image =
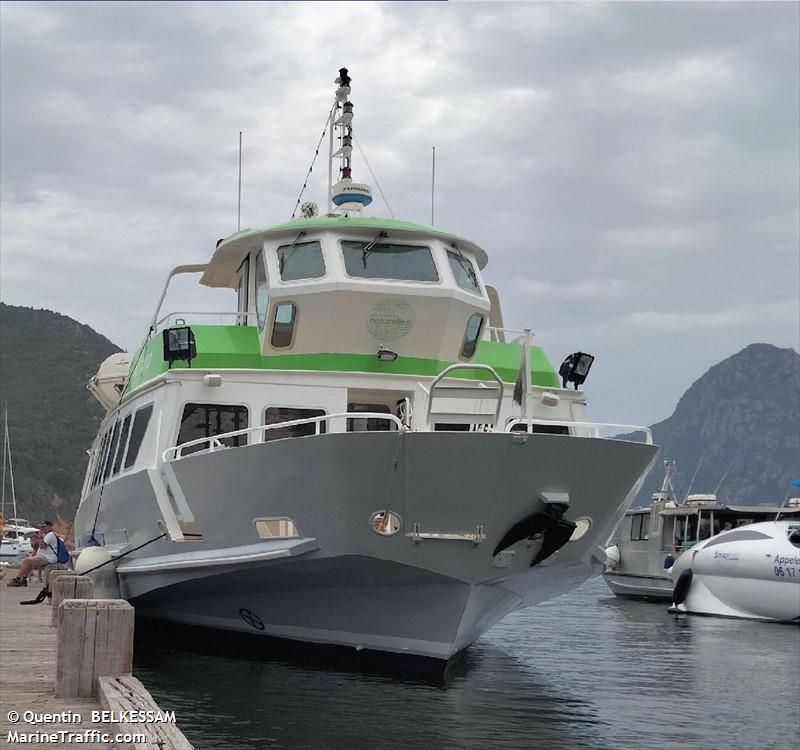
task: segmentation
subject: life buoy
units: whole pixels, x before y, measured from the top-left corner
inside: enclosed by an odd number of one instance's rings
[[[692,582],[693,573],[690,567],[680,575],[674,587],[672,599],[674,604],[682,604],[686,598]]]

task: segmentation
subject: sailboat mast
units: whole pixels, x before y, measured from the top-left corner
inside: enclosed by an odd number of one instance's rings
[[[5,518],[5,490],[6,468],[6,440],[8,431],[7,422],[7,407],[4,412],[4,426],[3,449],[2,483],[2,499],[0,507],[0,513]]]
[[[11,494],[12,498],[12,504],[15,520],[17,517],[17,511],[15,490],[13,472],[13,467],[7,419],[7,412],[6,410],[5,419],[5,445],[6,451],[4,451],[4,459],[7,451]]]

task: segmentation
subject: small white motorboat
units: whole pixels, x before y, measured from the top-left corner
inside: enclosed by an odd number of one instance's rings
[[[672,611],[730,617],[800,623],[800,524],[796,521],[771,521],[752,524],[721,533],[696,545],[682,554],[670,570],[674,584]]]

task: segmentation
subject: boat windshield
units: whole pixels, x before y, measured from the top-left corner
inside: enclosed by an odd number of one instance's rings
[[[448,259],[457,284],[461,288],[471,292],[480,293],[480,287],[478,281],[477,275],[471,262],[462,254],[447,249]]]
[[[378,279],[390,279],[433,282],[439,282],[439,277],[430,248],[426,246],[406,245],[391,243],[364,242],[356,241],[341,241],[347,275],[352,277]]]

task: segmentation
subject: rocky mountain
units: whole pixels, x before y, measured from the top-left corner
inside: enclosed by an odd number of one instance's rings
[[[47,518],[72,520],[78,502],[87,460],[86,451],[90,446],[104,412],[84,386],[103,360],[120,349],[93,329],[66,316],[46,310],[12,306],[0,303],[0,421],[7,405],[18,514],[34,522]],[[8,475],[5,490],[7,517],[12,516]]]
[[[695,471],[699,468],[691,488],[692,493],[713,492],[723,478],[718,494],[719,500],[729,504],[781,504],[789,490],[788,480],[800,477],[800,355],[792,349],[783,349],[767,344],[753,344],[712,367],[688,389],[669,418],[652,426],[654,441],[662,447],[659,459],[672,459],[677,461],[674,483],[676,491],[686,493]],[[657,463],[636,500],[637,505],[647,504],[652,492],[660,486],[663,476],[662,466]]]

